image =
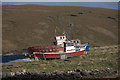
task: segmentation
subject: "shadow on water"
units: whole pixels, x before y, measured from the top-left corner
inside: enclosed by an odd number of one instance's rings
[[[20,59],[30,58],[32,58],[28,56],[30,55],[25,56],[24,54],[20,54],[18,55],[11,55],[1,56],[3,57],[0,56],[1,59],[2,57],[2,61],[0,62],[5,63],[12,61]]]

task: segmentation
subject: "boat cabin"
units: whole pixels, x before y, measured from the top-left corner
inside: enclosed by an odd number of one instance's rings
[[[78,39],[74,40],[71,40],[71,42],[75,45],[73,46],[81,45],[81,41]]]
[[[74,45],[71,41],[66,41],[64,44],[64,52],[68,53],[71,52],[75,52],[76,50],[75,46]]]
[[[57,45],[63,47],[64,46],[64,42],[66,42],[66,38],[67,39],[65,35],[61,35],[63,36],[57,36],[55,37]]]

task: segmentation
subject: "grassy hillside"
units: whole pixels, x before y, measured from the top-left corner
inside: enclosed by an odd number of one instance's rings
[[[80,39],[82,43],[90,42],[90,46],[102,46],[113,45],[117,44],[118,34],[117,29],[118,31],[118,26],[117,28],[118,22],[118,11],[116,10],[100,8],[95,8],[81,7],[73,6],[75,7],[65,6],[50,6],[30,5],[9,5],[5,5],[1,8],[3,8],[3,19],[3,25],[2,32],[3,38],[2,36],[3,43],[2,41],[3,47],[3,52],[5,52],[13,50],[17,50],[27,48],[31,46],[50,45],[52,45],[54,40],[56,25],[57,27],[57,35],[59,35],[63,33],[63,28],[60,24],[59,19],[58,21],[58,16],[60,16],[60,18],[66,29],[68,29],[68,18],[70,15],[70,22],[75,26],[81,30],[78,30],[74,28],[72,28],[72,35],[73,39],[77,39],[76,38]]]
[[[108,47],[92,48],[91,47],[88,55],[89,56],[83,56],[71,58],[69,58],[65,60],[60,59],[48,60],[33,61],[31,62],[21,62],[7,63],[3,63],[2,70],[3,68],[3,72],[11,72],[22,71],[24,69],[28,72],[41,72],[39,71],[48,72],[56,72],[61,73],[69,70],[82,69],[88,70],[95,69],[103,70],[109,68],[110,68],[111,71],[116,70],[118,70],[118,46],[110,46]]]

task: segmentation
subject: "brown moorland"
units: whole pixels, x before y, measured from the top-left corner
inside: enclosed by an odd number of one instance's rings
[[[58,18],[59,16],[61,21],[65,26],[66,30],[68,30],[68,20],[70,15],[70,22],[80,30],[78,30],[72,27],[72,29],[71,34],[73,39],[77,39],[76,38],[80,39],[82,43],[90,42],[90,46],[100,46],[115,45],[117,44],[118,34],[118,10],[109,9],[99,8],[82,7],[74,6],[51,6],[31,5],[3,5],[2,8],[2,26],[3,24],[2,31],[2,40],[3,52],[7,52],[12,50],[16,50],[25,49],[31,46],[39,46],[52,45],[54,40],[55,32],[55,27],[57,30],[57,35],[61,35],[63,32],[63,27],[62,27]],[[57,25],[57,29],[56,27]]]

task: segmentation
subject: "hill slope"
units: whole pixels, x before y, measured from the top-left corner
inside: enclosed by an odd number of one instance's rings
[[[66,29],[68,29],[68,16],[70,16],[70,22],[80,30],[78,30],[74,28],[72,28],[72,36],[74,39],[79,38],[83,44],[84,43],[89,42],[90,44],[90,46],[98,46],[113,45],[117,44],[118,34],[117,29],[118,31],[118,11],[116,10],[100,8],[95,8],[81,7],[73,6],[75,7],[65,6],[50,6],[30,5],[9,5],[5,5],[1,8],[3,8],[3,25],[2,32],[3,38],[2,36],[3,43],[2,41],[3,47],[3,52],[5,52],[13,50],[17,50],[27,48],[31,46],[49,45],[53,44],[55,33],[55,29],[57,25],[57,35],[59,35],[63,33],[63,28],[60,24],[59,19],[58,21],[58,16],[60,16],[60,18],[63,24],[65,25]]]

